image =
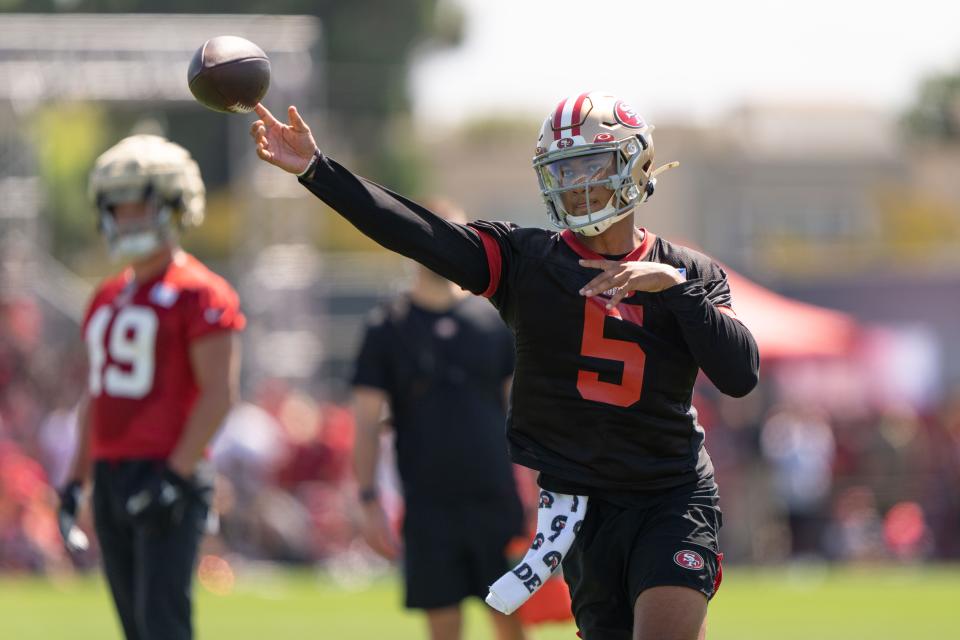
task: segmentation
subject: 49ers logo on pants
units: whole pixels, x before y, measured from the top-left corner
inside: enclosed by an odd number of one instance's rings
[[[689,550],[681,550],[676,553],[673,559],[676,564],[686,569],[697,570],[704,568],[704,561],[701,555],[696,552]]]

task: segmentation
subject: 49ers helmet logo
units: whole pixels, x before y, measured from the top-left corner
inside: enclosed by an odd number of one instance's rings
[[[704,568],[704,561],[701,555],[694,551],[688,550],[680,550],[674,556],[674,562],[678,565],[686,569],[697,570]]]
[[[621,100],[616,102],[614,109],[614,116],[619,123],[627,127],[640,129],[644,128],[646,124],[633,107]]]
[[[571,137],[567,137],[560,139],[557,143],[557,148],[562,149],[567,148],[574,146],[574,141]]]

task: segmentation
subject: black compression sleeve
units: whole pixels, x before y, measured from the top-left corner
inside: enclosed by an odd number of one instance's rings
[[[475,293],[484,292],[489,282],[489,269],[483,244],[476,232],[464,225],[448,222],[420,205],[379,185],[355,175],[331,159],[321,156],[310,171],[298,179],[308,190],[340,214],[361,232],[385,248],[415,260],[436,273]]]
[[[759,355],[756,343],[750,331],[739,321],[721,312],[718,307],[708,300],[701,280],[691,280],[664,290],[659,296],[677,319],[689,348],[701,369],[721,392],[736,397],[744,396],[757,385],[759,371]]]

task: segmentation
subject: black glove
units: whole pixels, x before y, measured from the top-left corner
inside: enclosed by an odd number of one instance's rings
[[[74,479],[59,491],[58,525],[65,547],[72,553],[85,551],[89,546],[88,538],[80,528],[76,526],[76,515],[83,498],[82,482]]]
[[[165,466],[160,472],[152,475],[143,487],[128,498],[125,505],[126,511],[137,523],[151,525],[162,528],[182,522],[188,498],[192,493],[192,486],[189,481]]]

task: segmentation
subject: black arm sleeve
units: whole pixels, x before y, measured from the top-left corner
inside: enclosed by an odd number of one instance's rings
[[[345,218],[362,233],[384,247],[414,260],[447,279],[474,293],[481,293],[487,288],[490,276],[486,255],[482,242],[476,232],[464,225],[448,222],[422,206],[352,173],[331,159],[320,156],[310,171],[298,180],[311,192]]]
[[[757,385],[759,372],[759,354],[755,340],[749,330],[739,321],[727,315],[720,310],[723,304],[715,304],[711,299],[701,279],[695,279],[673,286],[661,292],[660,298],[677,319],[689,348],[701,369],[721,392],[736,397],[743,397]],[[729,301],[728,288],[724,297]],[[711,291],[717,291],[718,287],[711,287]]]

